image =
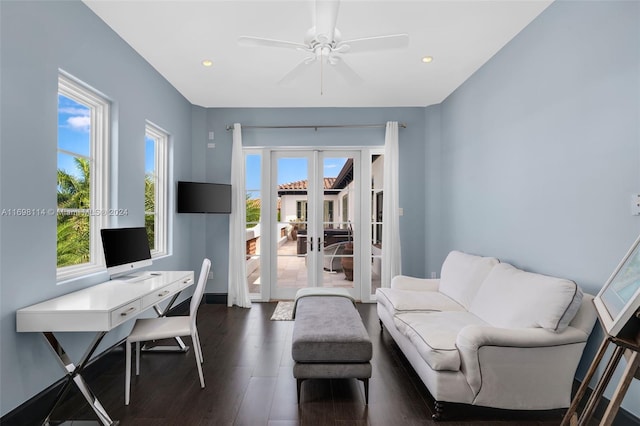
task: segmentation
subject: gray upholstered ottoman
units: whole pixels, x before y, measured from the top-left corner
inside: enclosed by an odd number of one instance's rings
[[[322,293],[314,295],[307,293],[296,299],[295,316],[292,344],[292,356],[294,360],[293,374],[297,381],[297,394],[299,403],[302,382],[306,379],[356,378],[364,382],[365,401],[368,405],[368,381],[371,376],[372,368],[370,362],[372,355],[372,345],[366,330],[351,298],[347,295],[333,295]]]

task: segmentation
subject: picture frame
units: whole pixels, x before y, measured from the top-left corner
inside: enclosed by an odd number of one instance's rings
[[[633,320],[640,307],[640,235],[635,241],[606,283],[593,300],[600,320],[607,333],[611,336],[617,337],[625,326]]]

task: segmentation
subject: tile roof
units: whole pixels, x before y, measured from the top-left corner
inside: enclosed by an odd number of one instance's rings
[[[296,182],[285,183],[278,186],[279,190],[308,190],[308,180],[294,181]],[[324,178],[324,189],[331,189],[336,179],[335,177],[331,178]]]

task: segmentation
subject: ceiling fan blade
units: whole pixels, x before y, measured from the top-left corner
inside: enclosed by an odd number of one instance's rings
[[[339,7],[339,0],[316,0],[315,4],[314,15],[315,37],[322,36],[326,37],[325,41],[331,43],[334,39]]]
[[[279,85],[285,85],[289,84],[301,76],[313,67],[309,66],[316,61],[316,57],[308,57],[303,60],[297,64],[294,68],[282,77],[277,83]]]
[[[238,38],[238,44],[245,46],[275,47],[282,48],[291,48],[296,49],[307,50],[309,47],[301,43],[286,41],[263,38],[259,37],[246,36],[242,36]]]
[[[353,85],[357,85],[363,83],[363,79],[345,62],[343,58],[337,57],[331,57],[329,62],[340,76],[346,80],[349,84]]]
[[[394,34],[396,35],[391,35],[370,37],[348,40],[339,43],[336,47],[342,53],[355,53],[402,48],[409,46],[409,36],[406,34]]]

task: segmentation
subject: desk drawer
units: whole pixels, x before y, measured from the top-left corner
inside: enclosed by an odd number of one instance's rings
[[[192,283],[192,278],[186,278],[178,281],[168,286],[161,288],[154,292],[143,297],[142,301],[142,305],[143,309],[147,308],[156,304],[168,298],[181,291]]]
[[[140,301],[136,300],[111,312],[111,326],[112,328],[134,317],[139,314],[141,310]]]

